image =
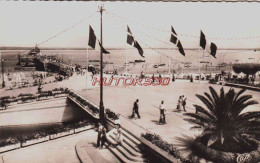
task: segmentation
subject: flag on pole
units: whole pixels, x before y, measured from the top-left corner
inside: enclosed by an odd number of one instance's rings
[[[216,57],[217,46],[213,43],[211,43],[210,48],[211,52],[210,53],[215,59]]]
[[[94,31],[90,25],[89,28],[89,40],[88,45],[94,49],[95,49],[96,41],[96,37]]]
[[[100,42],[99,41],[100,48],[101,46],[102,53],[106,54],[110,54],[110,52],[109,52],[106,50],[105,50],[103,46],[102,47]]]
[[[172,26],[171,27],[171,33],[172,31],[170,41],[171,42],[175,44],[177,43],[178,37],[177,39],[177,34]]]
[[[135,39],[134,43],[134,47],[137,48],[138,51],[140,55],[144,58],[143,53],[143,51],[141,47],[137,41]]]
[[[134,41],[134,39],[132,35],[132,33],[127,25],[127,43],[130,45],[132,45]]]
[[[178,41],[177,46],[179,50],[180,53],[184,56],[185,56],[185,54],[184,50],[180,41]]]
[[[127,25],[127,42],[129,45],[133,45],[136,49],[137,48],[138,51],[141,56],[144,57],[143,52],[144,54],[143,50],[140,45],[137,41],[138,40],[135,40],[129,27]]]
[[[200,37],[200,45],[204,50],[206,46],[206,39],[204,34],[201,30]]]
[[[127,24],[127,32],[131,34],[132,36],[132,32],[131,32],[129,27],[128,26]]]
[[[176,45],[176,43],[180,53],[184,56],[185,56],[185,53],[181,43],[177,36],[177,34],[172,26],[171,27],[171,35],[170,42],[171,42]]]

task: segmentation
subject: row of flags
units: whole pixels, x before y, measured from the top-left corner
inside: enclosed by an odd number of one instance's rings
[[[205,51],[206,46],[208,46],[207,43],[206,38],[203,32],[201,30],[200,37],[200,45]],[[215,59],[216,57],[217,46],[212,42],[211,41],[210,48],[210,52],[209,52]]]
[[[200,45],[203,49],[203,50],[207,49],[205,50],[210,53],[215,59],[216,57],[217,46],[212,42],[211,41],[210,48],[209,45],[207,43],[206,38],[203,32],[201,30],[200,37]],[[144,52],[142,48],[138,42],[133,35],[128,25],[127,27],[127,38],[126,42],[137,49],[141,57],[146,57],[142,54],[144,54]],[[180,40],[179,39],[176,32],[172,26],[171,27],[171,31],[170,42],[171,42],[175,45],[176,45],[180,53],[184,56],[185,56],[185,53]],[[90,25],[89,28],[89,40],[88,45],[94,49],[95,49],[97,39],[95,34],[94,31]],[[101,44],[99,40],[98,41],[99,45],[101,48],[102,52],[106,54],[110,54],[107,50],[106,51],[102,45],[101,47]],[[211,50],[206,50],[208,49],[208,46],[210,49]]]

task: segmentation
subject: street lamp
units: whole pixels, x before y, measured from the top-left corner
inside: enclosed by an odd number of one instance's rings
[[[2,66],[2,88],[6,87],[5,86],[4,75],[4,59],[1,60]]]
[[[105,125],[104,108],[103,101],[103,53],[102,49],[103,45],[102,28],[102,14],[104,10],[105,10],[103,5],[101,4],[100,8],[99,6],[99,10],[98,13],[99,11],[101,16],[100,19],[100,31],[101,29],[100,36],[100,83],[101,81],[100,88],[100,115],[99,113],[100,118],[100,122],[104,124],[102,125]]]

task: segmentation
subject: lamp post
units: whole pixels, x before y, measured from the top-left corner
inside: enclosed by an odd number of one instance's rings
[[[100,49],[100,83],[101,81],[100,88],[100,112],[99,114],[100,118],[100,122],[104,124],[105,124],[104,110],[103,99],[103,54],[102,49],[103,45],[102,30],[102,14],[105,9],[104,10],[104,6],[102,3],[99,7],[99,11],[97,12],[100,12],[101,17],[100,22],[100,31],[101,29],[100,36],[100,46],[101,44]]]
[[[4,59],[1,60],[2,68],[2,88],[6,87],[5,86],[4,75]]]

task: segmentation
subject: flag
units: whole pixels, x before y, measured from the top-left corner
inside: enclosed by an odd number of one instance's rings
[[[177,43],[178,37],[177,39],[177,34],[173,28],[171,25],[171,33],[172,31],[170,41],[171,42],[175,44]]]
[[[132,33],[127,25],[127,33],[128,31],[127,36],[127,43],[130,45],[132,45],[134,41],[134,39],[132,35]]]
[[[171,27],[171,32],[177,36],[177,34],[172,26]]]
[[[178,48],[180,53],[184,56],[185,56],[185,54],[184,50],[180,41],[179,40],[177,46]]]
[[[143,55],[143,51],[141,47],[137,41],[134,41],[134,47],[137,48],[138,51],[141,56],[144,57]]]
[[[200,39],[200,46],[204,49],[205,49],[206,43],[206,39],[204,34],[201,30]]]
[[[210,48],[211,52],[210,53],[215,59],[216,57],[217,46],[213,43],[211,43]]]
[[[130,45],[132,45],[134,41],[134,39],[132,35],[128,34],[127,35],[127,43]]]
[[[89,28],[89,40],[88,45],[94,49],[95,49],[96,41],[96,37],[94,31],[90,25]]]
[[[132,36],[132,32],[131,32],[129,27],[127,25],[127,32],[131,34]]]
[[[106,54],[110,54],[110,52],[109,52],[106,50],[105,50],[103,46],[102,47],[100,42],[99,41],[100,48],[101,46],[102,53]]]

